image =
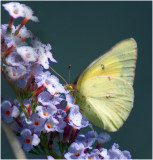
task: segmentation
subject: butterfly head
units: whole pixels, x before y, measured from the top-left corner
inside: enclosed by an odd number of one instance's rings
[[[76,90],[76,85],[72,84],[67,84],[63,87],[67,90],[72,91],[72,92]]]

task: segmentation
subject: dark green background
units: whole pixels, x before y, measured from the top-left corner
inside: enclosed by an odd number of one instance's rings
[[[143,159],[152,159],[152,2],[139,1],[135,2],[105,2],[103,1],[95,2],[90,1],[86,2],[34,2],[24,2],[34,10],[36,17],[37,15],[41,23],[28,22],[27,27],[45,43],[51,43],[54,56],[59,62],[58,64],[53,64],[52,67],[59,73],[68,80],[68,65],[72,64],[71,75],[71,81],[72,83],[79,73],[92,61],[114,45],[116,43],[124,39],[132,37],[136,40],[138,47],[138,57],[136,69],[135,84],[134,82],[135,98],[134,107],[128,119],[122,128],[117,132],[110,134],[112,138],[111,142],[103,146],[109,148],[114,141],[119,144],[121,150],[127,149],[131,152],[132,158]],[[2,158],[14,158],[8,146],[2,131]],[[2,96],[7,97],[14,97],[14,95],[2,77]],[[2,10],[2,23],[7,23],[9,19],[8,13]],[[28,155],[29,159],[33,156]],[[101,130],[97,128],[99,133]]]

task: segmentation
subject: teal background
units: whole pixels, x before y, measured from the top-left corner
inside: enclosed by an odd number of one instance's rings
[[[91,62],[118,42],[124,39],[132,37],[136,40],[138,47],[138,57],[136,69],[135,84],[134,82],[135,98],[134,107],[128,119],[123,126],[118,132],[110,133],[112,140],[103,147],[110,148],[114,141],[119,144],[121,150],[128,150],[131,152],[132,158],[143,159],[152,159],[152,2],[139,1],[135,2],[122,2],[118,1],[114,2],[107,2],[103,1],[93,2],[92,1],[86,2],[36,2],[30,1],[24,3],[31,7],[34,11],[36,16],[38,16],[40,23],[28,22],[26,26],[36,35],[40,38],[43,43],[51,43],[54,56],[58,61],[58,64],[52,64],[50,65],[68,81],[68,65],[71,64],[71,84],[80,72]],[[1,158],[15,158],[4,135],[2,130],[1,141],[2,139]],[[8,97],[10,98],[15,97],[10,88],[2,77],[1,93],[3,97]],[[9,19],[8,13],[6,13],[2,8],[2,24],[8,23]],[[28,154],[27,154],[28,158],[37,158]],[[95,127],[98,132],[102,130]],[[21,18],[19,20],[15,22],[21,22]]]

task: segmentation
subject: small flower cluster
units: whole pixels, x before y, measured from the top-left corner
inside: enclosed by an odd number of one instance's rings
[[[2,111],[2,120],[11,125],[11,129],[17,136],[23,149],[24,150],[34,154],[48,156],[48,159],[58,158],[75,159],[114,159],[130,159],[132,155],[127,151],[120,151],[118,145],[114,144],[111,149],[100,148],[101,144],[108,142],[110,140],[110,136],[106,133],[98,134],[92,130],[85,134],[79,134],[80,130],[91,125],[86,117],[80,113],[79,108],[71,94],[64,87],[60,82],[58,78],[49,71],[50,66],[50,62],[58,63],[53,57],[51,50],[52,49],[50,44],[44,44],[25,27],[25,24],[30,20],[37,22],[38,18],[34,16],[31,8],[17,2],[11,2],[3,5],[6,11],[8,11],[10,16],[11,16],[9,24],[3,24],[1,27],[1,63],[2,61],[1,71],[5,79],[15,92],[17,98],[13,101],[5,99],[2,99],[1,109]],[[13,26],[13,20],[20,17],[24,19],[19,26]],[[54,144],[56,141],[58,145],[58,149]],[[25,42],[28,38],[31,43]],[[97,142],[95,149],[92,146]]]

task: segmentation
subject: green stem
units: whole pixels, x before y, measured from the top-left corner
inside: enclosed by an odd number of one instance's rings
[[[42,154],[42,153],[39,147],[38,146],[34,146],[35,150],[40,154]]]
[[[50,153],[52,157],[53,156],[55,159],[59,159],[61,157],[57,154],[52,150],[51,149],[49,155]]]
[[[17,96],[17,98],[20,104],[21,108],[24,113],[27,119],[28,118],[29,119],[30,118],[28,114],[25,109],[23,102],[20,96]]]
[[[35,151],[31,150],[31,151],[28,152],[34,154],[36,155],[38,155],[40,154]]]

